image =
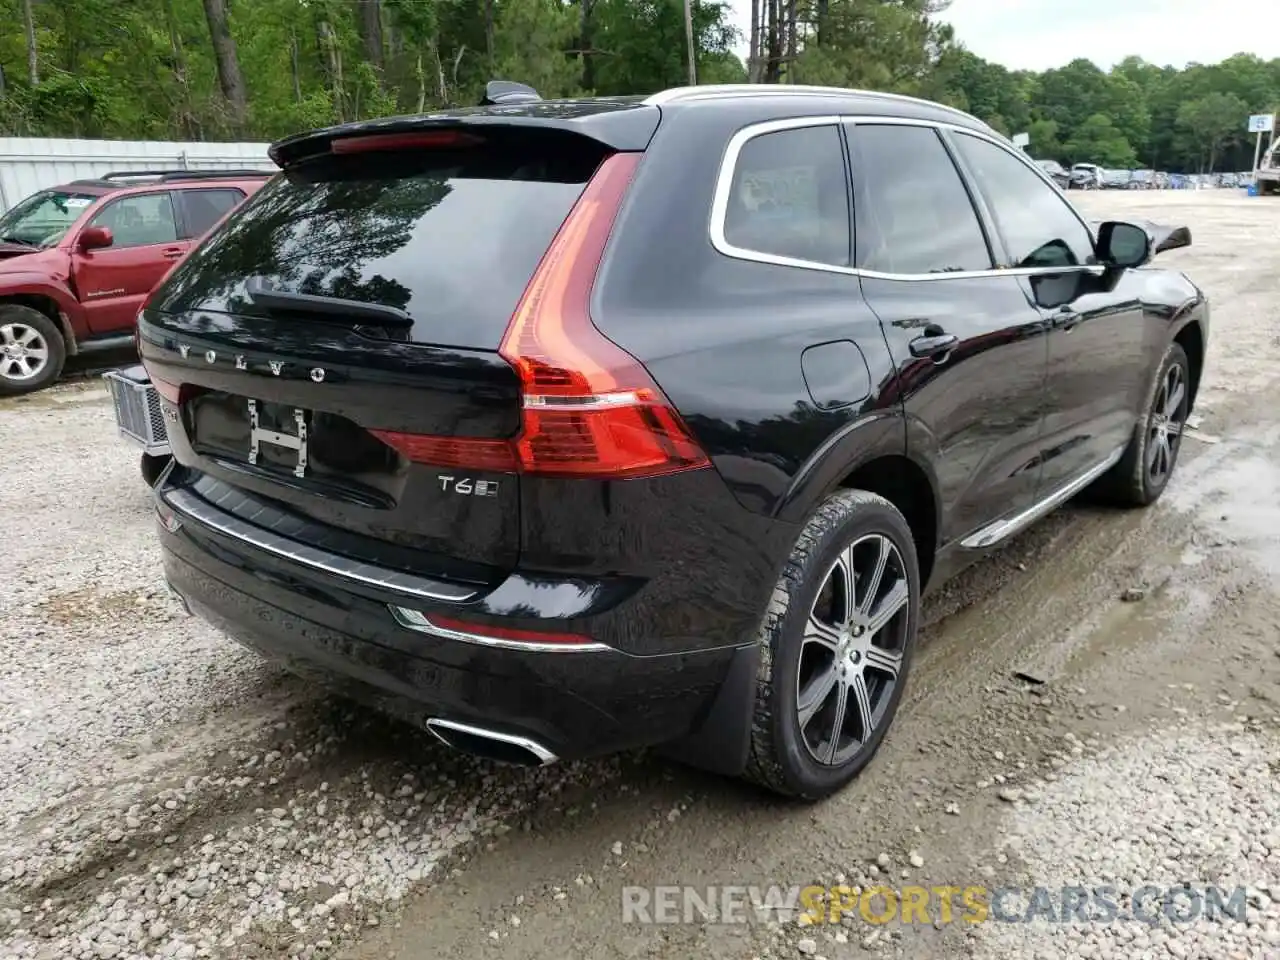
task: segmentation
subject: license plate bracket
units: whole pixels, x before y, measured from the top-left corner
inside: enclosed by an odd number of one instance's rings
[[[293,434],[263,426],[261,414],[257,400],[247,399],[250,426],[248,462],[253,465],[258,464],[263,444],[297,451],[297,460],[293,467],[293,476],[300,478],[305,477],[308,464],[308,436],[307,411],[294,407],[292,417],[297,433]]]

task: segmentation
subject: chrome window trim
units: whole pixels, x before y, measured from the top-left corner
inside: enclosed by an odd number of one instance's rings
[[[730,138],[718,173],[714,190],[709,223],[711,244],[722,254],[738,259],[852,275],[858,275],[854,268],[765,253],[737,246],[728,241],[725,235],[725,222],[739,155],[748,142],[758,137],[778,132],[830,125],[839,136],[840,115],[824,115],[773,120],[752,124],[739,130]]]
[[[900,274],[825,263],[777,255],[736,246],[726,239],[725,221],[738,159],[746,144],[757,137],[783,131],[818,126],[837,126],[851,124],[918,126],[967,134],[986,140],[1013,154],[997,137],[963,126],[937,121],[908,118],[855,115],[826,114],[765,121],[751,124],[740,129],[729,139],[716,179],[709,221],[709,237],[714,250],[733,259],[871,279],[906,281],[935,281],[1012,276],[1033,276],[1085,272],[1099,275],[1107,269],[1102,265],[1083,265],[1068,267],[993,268],[986,270],[920,274]],[[1051,184],[1048,177],[1023,155],[1020,160],[1044,181]],[[1068,207],[1092,237],[1093,232],[1069,203]]]

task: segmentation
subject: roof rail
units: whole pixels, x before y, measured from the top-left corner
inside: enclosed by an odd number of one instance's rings
[[[825,86],[790,84],[709,84],[671,88],[649,96],[644,102],[648,105],[660,106],[669,103],[695,99],[736,96],[777,96],[800,95],[853,96],[878,98],[893,101],[931,107],[971,119],[971,115],[949,105],[911,96],[880,91]]]
[[[129,171],[114,171],[103,174],[94,179],[101,181],[113,182],[136,178],[145,179],[154,179],[160,182],[179,180],[258,177],[270,177],[271,173],[263,170],[245,169],[194,170],[184,169],[171,170]]]

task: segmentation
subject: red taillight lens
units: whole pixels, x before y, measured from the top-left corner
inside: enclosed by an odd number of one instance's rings
[[[511,441],[499,439],[458,438],[399,433],[380,430],[370,430],[372,434],[411,461],[446,467],[458,467],[497,472],[515,472],[516,458]]]
[[[619,207],[639,161],[639,154],[623,153],[611,155],[596,172],[545,253],[512,318],[499,351],[517,370],[523,387],[523,430],[515,445],[521,472],[547,475],[622,478],[652,476],[705,466],[708,462],[671,405],[637,360],[604,336],[590,319],[590,299],[595,277]]]
[[[598,331],[590,316],[591,290],[617,213],[641,155],[619,152],[603,162],[566,218],[531,278],[504,334],[499,352],[519,373],[523,395],[522,432],[512,441],[430,437],[375,431],[377,436],[411,460],[434,464],[549,476],[623,479],[662,475],[706,466],[710,463],[667,398],[638,361]]]
[[[487,639],[509,643],[544,645],[551,644],[570,646],[593,645],[594,641],[588,636],[570,633],[538,631],[485,624],[479,624],[431,613],[422,616],[427,624],[444,631],[472,636],[479,640]]]

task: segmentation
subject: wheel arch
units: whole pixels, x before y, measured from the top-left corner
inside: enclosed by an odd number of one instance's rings
[[[863,489],[886,498],[904,515],[913,533],[919,562],[922,585],[928,582],[937,554],[941,512],[937,480],[926,455],[929,437],[910,437],[924,429],[918,425],[914,430],[900,412],[894,411],[856,421],[829,438],[799,471],[775,514],[781,519],[800,523],[832,493],[841,489]]]
[[[68,357],[78,354],[78,339],[74,322],[78,315],[78,305],[68,291],[63,291],[43,285],[24,284],[16,290],[0,292],[0,307],[9,304],[22,306],[35,310],[50,319],[61,333]]]
[[[1182,347],[1188,358],[1191,393],[1189,400],[1188,410],[1193,409],[1201,382],[1207,345],[1204,330],[1199,319],[1190,319],[1179,328],[1173,337],[1173,341]]]
[[[903,515],[912,532],[917,554],[921,588],[928,584],[934,568],[938,545],[939,514],[936,488],[927,469],[905,454],[882,455],[862,463],[848,473],[839,485],[840,488],[865,490],[885,498]]]

